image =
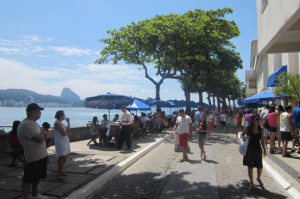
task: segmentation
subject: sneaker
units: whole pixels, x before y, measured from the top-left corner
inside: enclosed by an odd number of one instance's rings
[[[197,143],[197,139],[195,139],[194,142]]]
[[[38,193],[38,195],[30,197],[33,199],[48,199],[48,197],[46,196],[44,196]]]

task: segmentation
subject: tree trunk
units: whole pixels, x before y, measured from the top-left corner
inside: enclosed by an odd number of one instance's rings
[[[218,96],[215,98],[217,98],[217,102],[219,110],[221,108],[220,105],[220,100]]]
[[[202,103],[203,103],[203,92],[200,90],[198,91],[199,95],[199,102]]]
[[[211,106],[211,104],[210,93],[209,93],[207,98],[210,106]]]
[[[228,105],[230,108],[231,105],[230,98],[228,98]]]
[[[212,96],[213,100],[213,103],[215,107],[216,105],[215,100],[215,96]]]
[[[236,108],[235,104],[235,100],[232,99],[233,103],[233,107]]]
[[[160,100],[160,89],[161,83],[158,83],[155,85],[156,89],[156,98],[154,99],[159,100]]]
[[[190,92],[191,94],[189,86],[186,86],[184,90],[185,97],[187,102],[190,102]],[[186,106],[186,114],[190,116],[191,114],[191,107],[190,106]]]
[[[226,98],[222,98],[223,103],[222,104],[222,109],[227,109],[227,107]]]

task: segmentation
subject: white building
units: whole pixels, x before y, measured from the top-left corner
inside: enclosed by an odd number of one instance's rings
[[[246,86],[247,84],[246,93],[247,97],[248,97],[268,89],[272,90],[275,87],[268,87],[268,79],[271,75],[276,73],[275,70],[283,70],[287,68],[286,73],[296,74],[300,74],[300,0],[291,0],[287,1],[281,0],[272,1],[266,0],[257,0],[257,18],[258,40],[253,41],[251,47],[251,55],[250,68],[253,70],[247,70],[245,75],[246,77]]]

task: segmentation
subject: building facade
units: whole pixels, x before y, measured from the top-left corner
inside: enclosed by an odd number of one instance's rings
[[[276,70],[280,70],[282,66],[287,66],[287,73],[298,75],[300,71],[300,0],[292,0],[288,1],[280,0],[273,1],[267,0],[256,0],[257,8],[257,32],[258,30],[257,40],[253,41],[251,45],[251,57],[250,66],[251,70],[247,70],[245,73],[246,79],[246,94],[248,98],[253,95],[268,89],[272,90],[276,87],[268,87],[268,79]]]

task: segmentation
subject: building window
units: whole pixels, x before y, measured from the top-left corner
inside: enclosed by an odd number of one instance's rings
[[[270,0],[261,0],[262,5],[262,9],[261,12],[263,13],[268,4],[268,1]]]

